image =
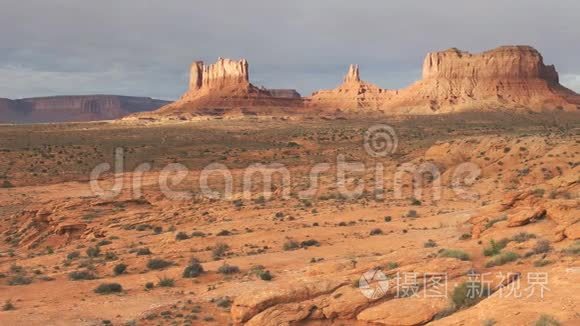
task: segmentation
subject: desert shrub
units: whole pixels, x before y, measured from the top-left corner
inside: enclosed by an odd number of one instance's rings
[[[100,254],[100,248],[97,246],[93,247],[89,247],[86,251],[87,256],[93,258],[98,257]]]
[[[94,292],[100,294],[106,294],[117,293],[122,292],[122,286],[118,283],[103,283],[98,286],[98,287],[94,289]]]
[[[520,232],[512,237],[512,241],[514,241],[518,243],[521,243],[527,241],[527,240],[536,238],[536,235],[534,234],[529,233],[525,232]]]
[[[268,281],[272,280],[273,277],[272,276],[270,272],[271,271],[266,270],[264,271],[260,271],[258,274],[258,276],[261,280]]]
[[[24,275],[15,275],[8,280],[8,285],[12,286],[21,285],[27,285],[32,283],[32,279]]]
[[[163,227],[159,226],[155,226],[157,227],[154,227],[153,232],[156,234],[161,234],[163,231]]]
[[[459,309],[464,308],[470,307],[476,304],[491,294],[489,287],[479,282],[467,281],[456,287],[454,289],[451,296],[451,299],[455,307]]]
[[[225,263],[217,269],[219,273],[227,275],[237,273],[240,271],[239,267]]]
[[[176,234],[175,239],[178,241],[185,240],[189,239],[189,237],[187,233],[182,231]]]
[[[173,262],[161,259],[156,259],[158,258],[154,259],[150,259],[147,264],[147,268],[154,270],[162,269],[170,266],[173,265]]]
[[[205,271],[199,261],[195,258],[192,258],[189,263],[184,270],[182,274],[183,279],[184,278],[192,278],[196,277],[200,275]]]
[[[431,239],[427,239],[429,240],[425,242],[424,245],[425,248],[430,248],[437,247],[437,243],[433,240]]]
[[[396,262],[389,262],[386,264],[386,268],[389,270],[391,270],[399,267],[399,264]]]
[[[69,260],[73,260],[79,257],[80,257],[80,252],[78,251],[74,251],[67,254],[67,259]]]
[[[5,311],[15,310],[15,307],[10,299],[7,299],[2,307],[2,310]]]
[[[491,259],[486,262],[485,266],[488,267],[500,266],[510,262],[517,261],[515,260],[519,259],[519,255],[515,253],[511,252],[504,252],[506,253],[502,253],[495,256]]]
[[[194,231],[193,233],[192,231],[191,237],[205,237],[205,233],[204,233],[200,231]]]
[[[534,267],[542,267],[550,264],[553,263],[552,261],[544,259],[541,259],[534,262]]]
[[[146,248],[141,248],[137,249],[136,253],[138,256],[147,255],[151,255],[152,253],[149,248],[145,247]]]
[[[468,233],[466,233],[462,234],[459,238],[461,240],[468,240],[472,238],[472,235]]]
[[[160,278],[157,284],[160,287],[172,287],[175,285],[175,281],[173,278],[169,278],[164,276],[165,277]]]
[[[102,240],[97,243],[97,246],[104,246],[112,244],[112,241],[105,239]]]
[[[569,247],[563,250],[564,253],[568,255],[580,255],[580,241],[577,241]]]
[[[370,233],[371,236],[380,235],[384,234],[383,233],[383,231],[379,228],[375,228],[371,230]]]
[[[421,201],[415,198],[412,198],[411,201],[411,205],[418,206],[419,206],[423,203]]]
[[[311,239],[303,241],[302,241],[300,245],[302,248],[314,246],[320,246],[320,244],[317,240]]]
[[[109,251],[105,253],[105,260],[109,261],[113,261],[118,259],[117,255],[113,252],[111,251]]]
[[[545,192],[545,190],[540,188],[537,188],[533,190],[532,193],[535,197],[543,197]]]
[[[384,219],[385,222],[391,222],[392,221],[392,217],[390,216],[385,216]]]
[[[418,214],[416,210],[409,210],[406,215],[407,217],[414,218],[418,217]]]
[[[15,186],[8,180],[4,180],[0,186],[0,188],[12,188]]]
[[[155,285],[153,282],[148,282],[145,284],[145,288],[148,290],[153,289]]]
[[[542,314],[539,319],[536,321],[535,326],[558,326],[561,324],[553,317],[548,315]]]
[[[299,248],[300,246],[300,245],[297,241],[291,240],[289,240],[284,243],[283,248],[286,251],[294,250]]]
[[[490,242],[489,246],[484,248],[483,253],[486,256],[492,256],[496,255],[500,253],[502,249],[504,249],[509,242],[508,238],[507,240],[506,238],[496,242],[493,238]]]
[[[550,251],[551,249],[550,243],[548,240],[542,239],[544,240],[538,240],[535,245],[533,249],[533,251],[535,254],[546,253]]]
[[[127,265],[123,263],[121,263],[114,266],[113,271],[115,275],[120,275],[124,273],[125,273],[126,269],[127,269]]]
[[[74,281],[83,280],[92,280],[97,278],[95,274],[93,272],[86,270],[82,270],[80,271],[74,271],[68,274],[69,278],[70,279]]]
[[[232,303],[232,300],[228,297],[219,297],[221,298],[217,298],[215,302],[218,307],[226,309],[230,307]]]
[[[215,235],[220,236],[228,236],[232,234],[230,231],[226,230],[222,230]]]
[[[486,319],[488,320],[484,320],[482,324],[484,326],[492,326],[497,324],[497,321],[493,319]]]
[[[470,256],[465,252],[460,250],[454,249],[444,249],[440,251],[440,257],[446,257],[459,259],[463,261],[467,261],[470,260]]]
[[[219,259],[219,258],[223,257],[230,248],[227,244],[223,243],[217,243],[213,249],[212,250],[212,255],[215,260]]]

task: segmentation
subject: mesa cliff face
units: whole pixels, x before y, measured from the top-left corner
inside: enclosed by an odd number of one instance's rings
[[[141,113],[130,116],[126,120],[143,119],[156,119],[160,117],[171,119],[187,119],[199,116],[247,115],[274,114],[287,114],[298,113],[303,107],[302,97],[295,90],[287,89],[270,89],[256,87],[249,82],[249,65],[246,59],[236,60],[219,58],[215,64],[206,65],[201,61],[195,61],[191,66],[189,88],[178,101],[167,105],[152,113]]]
[[[0,122],[34,123],[45,122],[64,122],[104,120],[117,119],[136,112],[147,111],[152,111],[170,102],[144,97],[137,97],[110,95],[81,95],[79,96],[60,96],[29,98],[13,100],[9,99],[0,99]]]
[[[474,55],[454,48],[443,51],[428,53],[424,61],[422,79],[406,88],[395,90],[385,89],[361,79],[358,65],[351,65],[341,85],[334,89],[315,92],[310,97],[302,98],[294,90],[270,90],[252,85],[249,80],[249,66],[246,60],[234,60],[219,58],[217,62],[208,66],[196,60],[191,66],[189,89],[180,100],[150,114],[141,114],[133,117],[159,118],[164,117],[187,119],[193,116],[238,114],[267,115],[275,113],[290,114],[332,114],[336,112],[359,113],[373,112],[396,115],[413,114],[435,114],[468,111],[506,110],[515,112],[560,110],[580,112],[580,96],[559,84],[558,74],[554,66],[544,64],[541,54],[530,46],[505,46]]]
[[[361,81],[358,75],[358,67],[351,66],[343,84],[336,89],[314,93],[310,99],[311,104],[316,107],[333,107],[344,110],[369,109],[379,110],[391,114],[430,114],[472,110],[509,109],[524,109],[536,111],[557,109],[562,110],[576,111],[580,102],[578,95],[559,84],[558,75],[554,66],[544,64],[541,54],[536,50],[527,46],[507,46],[477,54],[472,54],[455,49],[431,53],[424,59],[422,79],[409,87],[398,90],[385,90]]]

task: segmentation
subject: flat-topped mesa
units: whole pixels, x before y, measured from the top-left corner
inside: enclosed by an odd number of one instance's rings
[[[453,48],[444,51],[428,53],[424,61],[423,68],[423,79],[443,78],[448,79],[460,79],[467,78],[476,80],[481,79],[509,80],[518,79],[541,79],[553,84],[558,84],[558,75],[553,65],[545,65],[541,54],[535,49],[529,46],[504,46],[478,54],[473,54]]]
[[[190,72],[190,77],[189,90],[193,91],[205,89],[208,90],[222,89],[231,86],[249,86],[249,81],[248,62],[244,59],[236,61],[230,59],[218,58],[217,62],[207,66],[201,61],[197,61],[192,64]]]

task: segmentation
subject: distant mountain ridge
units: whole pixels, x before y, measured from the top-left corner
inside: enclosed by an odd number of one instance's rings
[[[117,119],[136,112],[152,111],[171,102],[147,97],[138,97],[114,95],[77,95],[69,96],[66,95],[62,96],[36,97],[31,98],[15,99],[0,98],[0,122],[5,123],[13,122],[20,123],[64,122],[107,120]]]

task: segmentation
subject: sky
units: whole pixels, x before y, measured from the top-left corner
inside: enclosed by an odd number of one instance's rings
[[[337,87],[351,62],[359,64],[362,79],[375,83],[384,88],[401,88],[420,78],[422,61],[427,52],[455,47],[472,52],[479,52],[502,45],[531,45],[542,53],[547,64],[555,64],[564,85],[580,93],[580,1],[576,0],[500,0],[461,1],[451,0],[428,1],[422,0],[296,0],[288,1],[266,0],[107,0],[91,1],[69,0],[0,0],[0,97],[13,98],[56,95],[93,94],[115,94],[170,99],[176,99],[186,90],[189,66],[194,59],[212,63],[219,57],[246,58],[250,64],[250,79],[256,85],[271,88],[294,88],[305,96],[316,90]]]

